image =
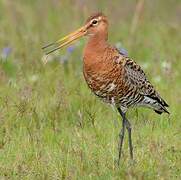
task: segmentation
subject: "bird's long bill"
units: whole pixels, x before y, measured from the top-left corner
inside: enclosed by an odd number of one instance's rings
[[[86,26],[84,26],[80,28],[72,33],[71,33],[68,35],[60,39],[53,43],[51,43],[41,48],[45,51],[46,56],[47,55],[59,49],[72,42],[78,39],[86,34]]]

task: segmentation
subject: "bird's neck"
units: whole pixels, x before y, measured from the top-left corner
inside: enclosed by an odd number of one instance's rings
[[[107,32],[103,33],[98,33],[94,35],[90,36],[84,50],[84,59],[85,61],[89,61],[89,63],[94,62],[94,64],[96,60],[100,60],[100,56],[103,55],[105,50],[108,45],[107,38],[108,40]]]
[[[107,47],[109,46],[107,40],[107,34],[96,34],[96,35],[89,37],[89,39],[85,47],[83,57],[83,65],[84,73],[85,77],[88,73],[90,74],[95,72],[99,73],[103,71],[104,71],[106,64],[105,60],[106,60],[105,56],[106,52],[108,49]]]

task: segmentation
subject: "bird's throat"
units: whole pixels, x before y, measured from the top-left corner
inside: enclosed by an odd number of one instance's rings
[[[105,33],[97,33],[93,35],[90,35],[88,41],[87,46],[91,48],[98,49],[98,50],[105,47],[107,45],[107,41],[108,37],[107,32],[103,32]]]
[[[107,38],[108,40],[107,36],[107,32],[106,34],[102,33],[97,33],[97,34],[89,36],[89,38],[84,50],[84,57],[88,57],[92,59],[96,58],[97,56],[98,58],[101,53],[102,55],[104,50],[105,52],[105,49],[108,45]]]

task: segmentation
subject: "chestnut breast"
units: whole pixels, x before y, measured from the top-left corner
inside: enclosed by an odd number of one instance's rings
[[[85,79],[90,89],[98,96],[109,102],[114,98],[114,101],[119,101],[119,98],[125,93],[123,92],[122,92],[124,84],[124,83],[121,77],[123,76],[124,70],[123,68],[120,68],[120,64],[117,61],[118,58],[120,58],[114,48],[106,47],[103,52],[92,53],[88,53],[90,52],[84,54],[83,71]]]

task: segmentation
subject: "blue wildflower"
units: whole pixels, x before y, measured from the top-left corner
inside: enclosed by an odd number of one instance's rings
[[[123,48],[119,48],[119,52],[124,55],[127,56],[128,56],[128,54],[127,50]]]
[[[125,48],[124,49],[122,44],[123,43],[120,42],[116,43],[116,47],[119,51],[120,53],[126,56],[128,56],[128,52]]]
[[[72,45],[68,47],[67,50],[68,53],[72,53],[75,49],[75,47],[76,46]]]
[[[4,49],[3,47],[2,54],[1,55],[3,59],[6,59],[10,54],[12,50],[12,48],[10,47],[5,47]]]

